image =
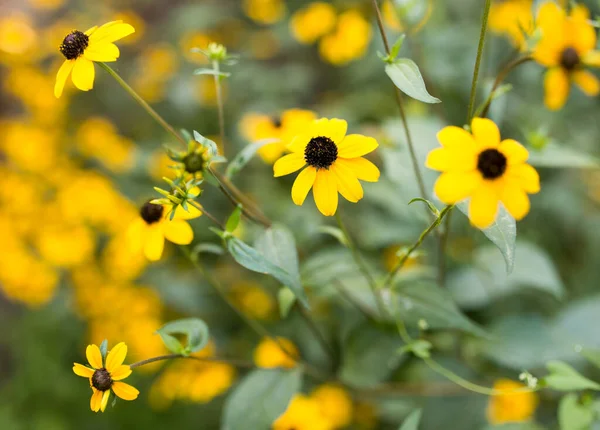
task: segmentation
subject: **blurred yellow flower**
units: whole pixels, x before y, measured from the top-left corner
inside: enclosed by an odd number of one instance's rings
[[[511,139],[501,140],[499,129],[492,120],[480,118],[474,118],[471,124],[471,134],[462,128],[451,126],[445,127],[436,135],[443,148],[432,149],[427,158],[426,167],[443,172],[435,184],[434,192],[440,200],[447,204],[454,204],[470,197],[469,210],[469,218],[472,224],[479,228],[486,228],[495,221],[500,201],[515,219],[522,220],[530,210],[530,202],[527,194],[537,193],[540,189],[539,176],[536,170],[526,162],[529,155],[527,150],[520,143]]]
[[[110,240],[102,252],[101,259],[103,268],[106,273],[112,280],[123,281],[130,281],[137,278],[147,266],[147,261],[142,254],[138,253],[132,252],[127,240],[126,234],[118,234]]]
[[[116,21],[121,21],[129,23],[136,31],[130,35],[125,39],[120,42],[125,45],[130,44],[134,44],[143,38],[145,34],[146,27],[146,23],[142,17],[132,10],[123,10],[117,12],[112,18]]]
[[[50,169],[55,165],[58,156],[57,139],[56,133],[49,129],[43,129],[32,124],[28,124],[23,122],[8,123],[0,136],[0,148],[9,159],[22,170],[32,172],[39,173],[44,172]]]
[[[76,143],[79,150],[84,156],[96,158],[110,170],[121,173],[126,171],[133,167],[135,154],[135,146],[132,141],[119,135],[115,126],[108,119],[97,117],[90,117],[83,122],[77,131],[76,138]]]
[[[288,147],[292,153],[281,157],[274,165],[274,176],[279,177],[292,173],[303,168],[308,165],[297,177],[292,188],[292,199],[296,205],[302,205],[311,188],[318,209],[324,216],[331,216],[335,214],[338,206],[338,192],[348,201],[356,203],[363,197],[363,190],[359,180],[374,182],[378,181],[380,173],[377,167],[363,156],[375,150],[378,146],[377,141],[373,138],[355,134],[346,136],[347,124],[344,120],[323,118],[316,121],[304,132],[295,137]]]
[[[270,318],[273,314],[275,310],[275,302],[272,296],[265,292],[263,288],[260,285],[253,282],[243,281],[233,285],[231,292],[234,302],[247,314],[259,320],[265,320]]]
[[[301,394],[297,394],[292,399],[287,409],[273,424],[272,429],[275,430],[333,430],[332,426],[325,416],[321,412],[318,401]]]
[[[333,65],[340,66],[344,65],[363,56],[367,52],[368,46],[372,37],[372,30],[368,21],[357,11],[353,10],[349,10],[340,15],[338,21],[337,26],[334,32],[327,35],[320,40],[319,51],[322,58]]]
[[[112,21],[99,27],[95,26],[84,32],[74,30],[65,37],[60,47],[60,51],[66,59],[58,71],[54,93],[57,98],[61,96],[67,79],[71,74],[73,83],[79,90],[87,91],[93,88],[95,75],[94,62],[115,62],[120,55],[119,48],[112,43],[135,32],[132,26],[121,21]]]
[[[547,2],[542,5],[538,13],[537,24],[541,32],[541,38],[534,49],[533,58],[540,64],[548,68],[544,78],[545,96],[545,103],[549,110],[557,110],[563,107],[569,95],[571,82],[575,84],[588,96],[597,96],[600,92],[600,82],[591,72],[584,70],[585,66],[594,67],[600,67],[600,51],[595,50],[597,40],[596,31],[591,23],[589,10],[582,4],[578,4],[573,7],[569,15],[555,3]]]
[[[260,60],[264,60],[272,58],[279,52],[281,46],[276,34],[269,29],[265,29],[254,32],[249,39],[250,50],[255,58]]]
[[[279,367],[286,368],[290,368],[295,367],[297,363],[292,357],[298,357],[299,353],[297,347],[289,340],[282,337],[277,337],[278,342],[270,338],[263,338],[257,347],[254,352],[254,361],[257,366],[264,368],[275,368]]]
[[[493,32],[508,36],[513,45],[522,51],[527,48],[526,37],[530,35],[534,29],[533,0],[497,0],[492,5],[490,9],[489,22],[489,29]]]
[[[163,409],[169,406],[173,401],[182,400],[197,403],[207,403],[228,390],[234,382],[236,374],[235,368],[230,365],[213,361],[181,360],[171,364],[167,370],[158,378],[151,388],[150,397],[151,405],[157,409]],[[191,356],[201,358],[209,358],[215,356],[215,347],[212,341],[203,349]]]
[[[150,176],[157,181],[161,181],[163,177],[174,179],[176,170],[172,168],[176,163],[168,157],[164,149],[158,149],[152,153],[150,161],[148,168]]]
[[[28,17],[24,15],[12,15],[0,18],[0,52],[15,55],[20,55],[25,53],[35,46],[37,35]]]
[[[337,20],[337,16],[335,8],[329,3],[321,2],[314,2],[295,12],[290,21],[290,28],[293,35],[300,43],[311,44],[315,42],[320,38],[333,30]]]
[[[433,0],[385,0],[382,4],[382,14],[385,24],[393,30],[399,32],[406,32],[413,34],[421,30],[428,21],[431,16],[433,9]]]
[[[487,414],[488,421],[492,424],[497,425],[508,423],[514,423],[523,422],[531,420],[539,401],[537,394],[530,391],[520,391],[522,392],[492,395],[488,403]],[[506,379],[500,379],[495,382],[493,386],[494,390],[504,391],[508,392],[518,390],[524,390],[526,386],[518,382]]]
[[[189,204],[187,212],[180,206],[177,207],[173,220],[170,219],[166,206],[146,202],[142,207],[140,211],[140,216],[132,222],[127,231],[127,237],[130,248],[134,253],[143,253],[151,261],[157,261],[161,258],[163,251],[165,239],[180,245],[188,245],[193,239],[193,231],[190,225],[185,221],[201,216],[201,211]]]
[[[297,109],[285,110],[279,117],[272,117],[260,114],[249,114],[243,117],[240,126],[242,135],[248,140],[252,142],[267,139],[276,139],[280,141],[260,147],[258,153],[265,162],[272,164],[286,152],[286,146],[291,143],[292,139],[306,129],[316,118],[316,114],[312,111]]]
[[[339,429],[344,428],[351,423],[353,416],[353,404],[352,399],[346,390],[339,386],[327,384],[320,386],[309,396],[316,401],[322,414],[331,425],[333,429]]]
[[[41,255],[46,261],[52,265],[60,267],[72,267],[84,263],[92,258],[95,248],[95,239],[92,231],[88,228],[82,225],[70,225],[51,223],[46,222],[43,229],[38,232],[36,239],[37,247]]]
[[[283,0],[242,0],[242,6],[244,11],[247,16],[258,23],[268,25],[273,24],[280,20],[284,17],[286,11],[286,7]]]
[[[209,35],[198,31],[194,31],[190,32],[187,32],[183,34],[179,42],[180,49],[182,54],[188,61],[199,64],[207,64],[208,60],[205,56],[199,53],[190,51],[194,48],[197,48],[205,50],[211,42],[216,42]]]
[[[134,400],[139,396],[139,391],[132,386],[121,381],[129,376],[132,372],[129,365],[124,365],[123,363],[127,354],[127,347],[125,343],[121,342],[116,345],[107,355],[105,361],[97,345],[93,344],[89,345],[86,350],[86,357],[91,368],[74,362],[73,370],[76,375],[88,378],[93,393],[91,399],[90,406],[92,411],[96,412],[100,411],[104,412],[108,403],[111,391],[117,396],[124,400]]]
[[[383,253],[383,262],[385,267],[388,272],[392,271],[400,260],[398,253],[403,247],[399,245],[394,245],[386,248]],[[402,270],[418,267],[419,263],[419,257],[416,253],[412,253],[409,257],[405,262],[403,266]]]

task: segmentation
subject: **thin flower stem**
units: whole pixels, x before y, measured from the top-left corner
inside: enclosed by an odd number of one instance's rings
[[[420,193],[422,198],[427,198],[426,190],[422,174],[417,157],[409,127],[401,93],[397,87],[393,84],[396,102],[399,108],[400,116],[403,126],[408,147],[415,175],[418,185]],[[377,0],[373,0],[373,5],[376,15],[378,27],[384,44],[385,49],[387,54],[390,55],[390,46],[385,29]]]
[[[377,283],[372,276],[361,255],[356,245],[353,241],[338,211],[336,214],[336,220],[345,238],[354,260],[360,271],[368,282],[376,303],[381,318],[386,314],[385,305],[381,296],[378,291]]]
[[[215,72],[214,76],[214,80],[216,92],[217,106],[218,110],[219,128],[220,132],[221,144],[224,157],[225,155],[225,130],[224,107],[224,102],[222,93],[222,89],[220,71],[220,65],[218,60],[213,60],[213,68]]]
[[[184,138],[157,113],[139,94],[124,81],[118,73],[105,63],[99,62],[100,66],[106,70],[121,86],[127,93],[133,97],[148,114],[168,132],[184,145],[187,146],[187,143]]]
[[[418,239],[407,251],[398,262],[392,270],[388,275],[382,284],[381,289],[385,289],[392,285],[393,281],[395,277],[402,268],[408,259],[415,250],[420,247],[426,237],[432,232],[436,229],[443,220],[446,215],[453,209],[453,205],[448,205],[441,211],[439,217],[435,219],[425,231],[423,231]]]
[[[152,363],[160,361],[183,358],[184,359],[190,359],[199,361],[204,362],[213,362],[229,364],[236,367],[241,368],[253,369],[257,367],[253,362],[238,359],[234,359],[218,357],[204,357],[188,356],[180,354],[168,354],[147,359],[136,362],[128,366],[132,369]]]
[[[206,210],[206,208],[198,203],[194,201],[190,201],[191,204],[199,210],[205,215],[222,230],[225,230],[225,227],[223,223],[219,221],[216,217]]]
[[[336,363],[337,359],[337,354],[335,350],[332,346],[323,335],[310,315],[304,307],[300,305],[297,305],[296,308],[298,312],[317,340],[321,347],[331,360],[332,363]]]
[[[467,113],[467,124],[470,124],[472,118],[475,102],[478,79],[481,63],[488,23],[489,14],[491,6],[491,0],[486,0],[483,13],[477,53],[473,75],[469,103]]]

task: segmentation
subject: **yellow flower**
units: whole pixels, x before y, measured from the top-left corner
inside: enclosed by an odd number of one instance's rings
[[[575,5],[568,16],[565,11],[555,4],[548,2],[541,6],[537,19],[537,24],[541,31],[541,37],[533,52],[533,58],[540,64],[548,68],[544,78],[545,96],[545,105],[552,110],[557,110],[564,106],[569,94],[571,82],[575,84],[588,96],[597,96],[600,92],[600,82],[592,73],[584,69],[585,66],[600,67],[600,51],[595,50],[597,38],[594,27],[589,21],[590,17],[589,10],[583,5]]]
[[[118,47],[112,43],[135,32],[132,26],[121,21],[112,21],[99,27],[95,26],[84,32],[74,30],[66,36],[60,46],[60,50],[66,60],[60,68],[57,74],[54,93],[57,98],[61,96],[67,79],[71,73],[73,84],[80,90],[87,91],[93,88],[95,73],[94,62],[115,62],[120,54]]]
[[[494,222],[500,201],[515,219],[519,220],[525,217],[530,209],[530,202],[527,193],[537,193],[540,189],[539,176],[536,170],[526,163],[529,153],[520,143],[511,139],[500,141],[500,133],[495,123],[488,119],[474,118],[471,125],[472,134],[461,128],[453,126],[445,127],[436,135],[443,148],[432,149],[427,158],[426,167],[443,172],[436,182],[434,190],[438,198],[446,204],[453,204],[470,197],[469,216],[471,223],[479,228],[486,228]]]
[[[170,216],[167,210],[167,206],[154,204],[147,201],[142,207],[140,211],[140,216],[133,221],[127,230],[128,242],[132,252],[143,252],[146,257],[152,261],[157,261],[161,258],[163,251],[165,238],[173,243],[181,245],[188,245],[193,239],[193,231],[191,227],[185,220],[193,219],[201,216],[201,211],[189,204],[187,212],[180,206],[177,207],[173,220],[169,220]]]
[[[304,132],[296,136],[287,148],[293,153],[284,156],[277,161],[274,166],[274,176],[279,177],[292,173],[303,168],[308,165],[297,177],[292,188],[292,199],[296,205],[302,205],[311,188],[318,209],[323,215],[330,216],[335,214],[338,204],[338,192],[350,202],[358,202],[363,196],[363,190],[359,180],[374,182],[378,181],[380,173],[375,165],[363,157],[378,147],[377,141],[373,138],[355,134],[346,136],[347,124],[344,120],[323,118],[316,121]]]
[[[269,338],[264,338],[257,347],[254,352],[254,360],[257,366],[264,368],[275,368],[279,367],[286,368],[291,368],[295,367],[297,363],[292,357],[299,357],[299,352],[295,345],[289,340],[285,338],[279,337],[277,339],[279,343]],[[282,350],[283,347],[286,351]]]
[[[124,365],[123,363],[127,354],[127,347],[125,343],[121,342],[116,345],[107,355],[104,362],[99,347],[94,344],[88,345],[86,352],[86,357],[91,368],[74,362],[73,370],[76,375],[88,378],[93,392],[91,399],[90,406],[92,411],[97,412],[100,410],[104,412],[108,403],[111,391],[117,396],[124,400],[134,400],[139,396],[139,391],[132,386],[121,381],[129,376],[132,372],[129,365]]]
[[[277,430],[332,430],[333,428],[321,411],[317,400],[313,399],[301,394],[297,394],[292,399],[287,409],[273,424],[272,429]]]
[[[428,21],[431,16],[433,9],[433,0],[422,0],[417,2],[410,0],[386,0],[382,5],[382,16],[385,24],[395,31],[399,32],[406,31],[411,34],[416,33],[421,30]]]
[[[534,30],[533,5],[533,0],[504,0],[500,1],[495,1],[490,8],[489,23],[489,27],[492,32],[503,34],[509,37],[512,43],[521,50],[526,49],[526,36],[531,34]]]
[[[0,52],[4,52],[9,54],[18,55],[24,54],[34,47],[37,37],[37,35],[28,17],[27,16],[19,14],[0,18]]]
[[[521,392],[491,395],[487,410],[487,415],[489,422],[495,425],[523,422],[530,420],[533,416],[538,403],[538,397],[536,393],[529,391],[521,391]],[[521,390],[527,386],[518,382],[506,379],[500,379],[495,382],[493,386],[494,390],[504,391],[508,392],[516,390]]]
[[[311,111],[299,109],[290,109],[285,111],[278,117],[271,117],[266,115],[250,114],[243,118],[240,126],[243,136],[250,141],[257,141],[267,139],[278,139],[279,141],[261,147],[257,152],[265,162],[272,164],[286,152],[286,146],[291,143],[294,137],[299,134],[309,126],[316,118],[316,114]]]
[[[290,21],[290,28],[293,35],[300,43],[311,44],[321,37],[333,30],[337,19],[336,10],[331,4],[323,2],[313,2],[306,7],[295,12]]]
[[[312,393],[311,398],[317,401],[322,414],[335,429],[343,428],[347,426],[351,423],[353,415],[353,406],[352,399],[348,393],[342,388],[338,386],[325,384],[319,387]]]
[[[321,39],[319,47],[319,51],[322,58],[326,61],[337,66],[341,66],[363,56],[366,52],[372,36],[372,31],[369,22],[357,11],[353,10],[349,10],[339,16],[337,27],[335,31]]]
[[[257,23],[268,25],[273,24],[282,19],[286,11],[285,3],[281,0],[243,0],[243,8],[246,15]]]
[[[243,281],[233,285],[232,291],[233,300],[249,315],[260,320],[265,320],[270,318],[274,312],[275,308],[275,303],[272,297],[262,289],[260,285],[253,282]]]

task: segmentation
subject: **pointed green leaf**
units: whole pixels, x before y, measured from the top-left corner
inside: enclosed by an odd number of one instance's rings
[[[226,223],[226,231],[230,233],[233,233],[237,228],[240,222],[243,208],[241,204],[238,204],[236,208],[232,213],[228,219]]]
[[[183,319],[170,322],[164,325],[157,331],[166,347],[174,353],[186,355],[201,350],[207,343],[209,339],[209,333],[208,326],[201,320],[197,318],[190,318],[188,319]],[[173,334],[185,335],[187,342],[185,347]]]
[[[415,62],[407,58],[401,58],[394,61],[394,63],[386,65],[385,70],[387,74],[396,86],[404,93],[413,98],[426,103],[439,103],[442,101],[437,98],[430,95],[427,90],[422,76],[420,72],[419,68]]]
[[[279,139],[264,139],[252,143],[248,145],[237,154],[229,164],[227,167],[225,174],[226,177],[231,178],[242,170],[248,162],[252,159],[259,149],[266,145],[276,143],[280,141]]]
[[[597,383],[583,376],[572,367],[564,362],[558,361],[551,361],[546,364],[547,369],[551,373],[543,379],[547,387],[560,391],[570,391],[590,389],[596,390],[600,390],[600,384]]]
[[[418,430],[419,425],[421,420],[422,410],[421,409],[417,409],[410,413],[410,415],[408,416],[400,427],[399,430]]]

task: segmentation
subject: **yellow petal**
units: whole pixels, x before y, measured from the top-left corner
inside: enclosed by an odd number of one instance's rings
[[[277,177],[283,176],[294,172],[302,168],[306,163],[303,153],[293,153],[284,156],[275,162],[274,167],[274,176]]]
[[[585,64],[591,67],[600,67],[600,51],[589,51],[583,56],[582,61]]]
[[[102,355],[98,346],[94,344],[89,344],[86,349],[86,357],[90,365],[95,369],[100,369],[104,367],[102,359]]]
[[[454,126],[447,126],[437,133],[437,139],[444,148],[471,151],[475,151],[476,147],[476,143],[473,136],[468,132],[462,128]]]
[[[499,151],[506,157],[508,165],[512,165],[524,163],[528,158],[529,154],[526,148],[518,142],[512,139],[507,139],[502,141],[498,148]]]
[[[291,141],[287,148],[291,152],[304,154],[306,147],[312,138],[310,131],[296,135]]]
[[[133,221],[129,225],[126,232],[126,237],[127,243],[132,253],[137,254],[141,254],[145,240],[147,224],[145,222],[140,216]]]
[[[100,410],[102,401],[102,397],[103,393],[100,391],[93,388],[92,387],[93,393],[91,397],[90,404],[91,409],[93,412],[97,412]]]
[[[72,60],[65,60],[57,72],[55,87],[54,88],[54,94],[56,98],[60,98],[63,92],[64,87],[67,79],[73,68],[76,62]]]
[[[94,26],[90,28],[83,33],[87,35],[88,36],[90,36],[98,27],[99,26]]]
[[[349,159],[339,158],[336,161],[337,164],[343,165],[351,169],[359,180],[370,182],[377,182],[380,176],[380,172],[376,165],[364,158],[361,157],[357,158]]]
[[[119,381],[115,381],[111,387],[115,394],[119,397],[124,400],[134,400],[138,397],[139,393],[137,389],[130,385]]]
[[[164,238],[162,229],[160,225],[157,223],[148,227],[146,231],[146,235],[144,244],[143,249],[144,254],[148,260],[153,261],[158,261],[161,257],[163,252],[164,246]]]
[[[467,171],[474,170],[477,165],[477,154],[473,151],[450,149],[443,147],[434,149],[428,154],[425,165],[431,169],[441,171]]]
[[[79,90],[83,91],[87,91],[93,88],[94,79],[95,75],[95,71],[93,62],[89,60],[84,57],[79,57],[75,62],[72,72],[72,80],[74,84]]]
[[[323,118],[314,122],[310,130],[311,137],[329,137],[337,146],[343,140],[347,130],[347,122],[343,120],[334,118],[332,119]]]
[[[330,169],[334,174],[336,178],[337,188],[340,194],[347,200],[354,203],[358,202],[359,200],[363,198],[364,193],[361,185],[353,171],[343,164],[338,163],[334,163]]]
[[[189,220],[197,218],[202,215],[202,211],[191,204],[187,204],[187,210],[181,206],[177,206],[173,220]]]
[[[511,215],[517,220],[521,220],[526,216],[530,209],[530,202],[528,197],[524,190],[521,189],[517,184],[512,181],[507,181],[502,188],[500,198],[504,206]]]
[[[296,178],[292,187],[291,193],[293,202],[297,205],[302,205],[305,200],[307,195],[314,183],[317,174],[317,170],[314,167],[310,166],[305,169],[301,171],[297,178]]]
[[[584,5],[580,4],[574,6],[571,11],[571,18],[566,22],[565,33],[568,44],[576,50],[580,56],[585,54],[596,47],[597,38],[596,37],[596,32],[593,26],[588,22],[589,18],[589,11]]]
[[[544,81],[545,95],[545,104],[549,110],[557,110],[563,107],[569,95],[569,79],[566,71],[559,67],[552,68],[546,72]]]
[[[313,194],[317,207],[322,214],[326,216],[333,216],[337,209],[338,202],[337,183],[334,175],[331,171],[324,169],[319,169],[317,172],[315,181],[313,187]]]
[[[477,188],[472,195],[469,205],[469,218],[472,224],[481,229],[489,227],[495,220],[498,209],[499,200],[494,186],[489,185],[487,180],[483,185]]]
[[[598,79],[595,75],[588,71],[583,70],[579,70],[572,73],[572,78],[574,82],[586,95],[591,96],[597,96],[600,92],[600,83]]]
[[[101,402],[101,411],[104,412],[108,403],[108,402],[110,395],[110,390],[108,390],[103,392]]]
[[[542,39],[544,42],[556,44],[565,39],[565,33],[564,35],[565,28],[566,16],[565,11],[553,2],[546,2],[540,7],[537,18],[537,24],[542,33]]]
[[[135,32],[135,30],[132,26],[121,21],[114,21],[105,24],[100,27],[89,36],[89,42],[91,47],[99,43],[113,42],[123,38]]]
[[[172,221],[165,221],[163,225],[163,229],[165,238],[171,242],[177,244],[182,245],[186,245],[191,243],[194,236],[193,231],[191,227],[186,221],[180,220],[174,220]]]
[[[442,173],[435,183],[434,190],[437,197],[443,202],[447,204],[454,204],[470,196],[477,187],[481,184],[482,180],[481,174],[477,171],[472,171],[470,172],[448,172]]]
[[[508,166],[505,174],[511,181],[515,181],[522,189],[528,193],[536,193],[540,191],[540,180],[539,175],[535,168],[528,164],[517,164],[519,165]]]
[[[73,370],[76,375],[87,378],[91,378],[94,374],[95,370],[88,367],[80,364],[78,363],[74,363]]]
[[[115,369],[122,365],[125,359],[127,352],[127,347],[124,342],[120,342],[111,349],[106,358],[106,362],[105,369],[110,373]]]
[[[104,44],[95,45],[88,47],[84,52],[84,57],[91,61],[102,62],[110,62],[115,61],[120,57],[120,52],[118,47],[112,43],[102,43]]]
[[[110,372],[111,379],[114,381],[118,381],[127,378],[132,372],[132,371],[129,365],[121,365],[116,368]]]
[[[338,156],[342,158],[350,159],[363,156],[375,150],[378,146],[377,141],[373,138],[356,134],[345,136],[345,138],[337,144],[338,148]]]
[[[473,118],[471,125],[472,133],[480,149],[487,148],[496,148],[500,143],[500,133],[498,127],[492,120],[484,118]]]

